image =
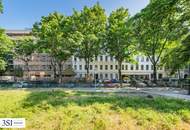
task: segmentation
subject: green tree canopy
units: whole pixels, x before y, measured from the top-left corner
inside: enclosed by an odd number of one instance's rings
[[[89,65],[92,60],[93,62],[93,58],[98,55],[100,54],[100,52],[101,42],[103,37],[102,37],[105,32],[106,22],[106,16],[105,11],[98,3],[92,7],[88,8],[90,7],[85,6],[81,12],[74,11],[73,18],[74,19],[73,24],[74,29],[82,34],[83,39],[80,45],[79,44],[78,52],[75,54],[80,58],[84,58],[86,66],[87,73],[87,77],[89,77]]]
[[[32,55],[36,50],[36,43],[33,38],[29,37],[22,37],[24,38],[17,39],[16,44],[15,50],[15,54],[16,58],[20,59],[24,62],[26,67],[25,69],[27,72],[27,74],[28,76],[27,75],[28,81],[30,77],[29,76],[30,66],[29,68],[29,63],[32,59]],[[17,69],[16,67],[15,69]]]
[[[23,60],[26,61],[31,60],[31,56],[33,52],[34,53],[36,49],[36,43],[35,43],[33,38],[28,37],[24,38],[26,37],[19,39],[17,39],[16,44],[15,51],[15,55],[19,57]]]
[[[8,57],[6,56],[12,54],[14,44],[13,44],[12,40],[10,40],[8,36],[4,33],[4,30],[0,29],[0,70],[4,70],[6,69],[7,61],[9,59],[5,58]]]
[[[52,13],[47,16],[42,17],[40,23],[38,23],[34,24],[33,30],[33,34],[37,37],[39,49],[39,51],[43,51],[44,52],[49,53],[52,58],[52,64],[54,68],[54,77],[56,74],[57,69],[56,71],[57,65],[59,68],[59,80],[61,80],[62,72],[62,66],[63,62],[66,62],[73,54],[76,50],[77,46],[81,41],[82,37],[81,33],[77,31],[73,31],[72,21],[72,17],[65,16],[56,12],[55,12],[53,13]]]
[[[2,0],[0,0],[0,13],[4,12],[3,11],[3,9]]]
[[[174,41],[185,32],[188,30],[186,28],[182,29],[180,28],[182,24],[178,21],[180,20],[179,16],[180,14],[176,11],[180,8],[175,4],[179,1],[177,0],[156,0],[152,2],[150,2],[150,4],[132,19],[133,23],[134,34],[138,44],[139,42],[139,49],[144,55],[148,56],[153,66],[153,71],[154,81],[156,81],[157,77],[157,69],[159,62],[160,59],[163,55],[166,50],[171,46],[172,46],[173,40]]]
[[[134,53],[131,36],[131,32],[129,24],[127,23],[129,20],[129,15],[128,10],[123,8],[120,8],[115,11],[112,12],[108,19],[106,38],[105,47],[106,51],[118,61],[118,70],[119,78],[121,82],[119,83],[122,83],[121,67],[122,63],[125,59],[129,61],[131,59],[131,55]],[[121,85],[122,87],[122,84]]]

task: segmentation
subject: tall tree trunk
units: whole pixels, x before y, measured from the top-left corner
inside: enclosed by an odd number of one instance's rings
[[[51,65],[53,68],[53,79],[55,82],[56,78],[56,62],[53,57],[52,59],[51,57]]]
[[[62,83],[62,62],[60,62],[58,63],[59,69],[59,81],[57,82]]]
[[[153,65],[153,82],[156,83],[157,83],[157,68],[155,62]]]
[[[118,61],[118,69],[119,79],[120,87],[122,87],[122,71],[121,73],[122,62],[120,61]]]
[[[28,62],[30,61],[25,61],[27,74],[27,78],[28,82],[30,79],[30,75],[29,72],[30,74],[29,63]]]
[[[181,89],[182,88],[182,84],[180,78],[181,80],[180,69],[179,68],[177,69],[178,73],[178,85]]]
[[[178,78],[181,79],[180,70],[179,68],[177,69],[178,73]]]
[[[89,81],[90,76],[89,75],[89,58],[86,58],[85,61],[85,63],[86,75],[85,79],[86,77],[86,81]]]
[[[189,75],[187,79],[188,79],[188,95],[190,95],[190,78],[189,80],[190,74],[190,63],[189,65],[189,72],[188,70]]]

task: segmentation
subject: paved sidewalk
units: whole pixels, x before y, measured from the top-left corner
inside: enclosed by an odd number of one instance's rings
[[[151,95],[163,96],[168,97],[181,99],[186,100],[190,100],[190,95],[187,95],[188,91],[183,89],[177,88],[157,88],[159,87],[155,88],[139,88],[128,87],[124,88],[74,88],[73,90],[81,91],[86,92],[104,92],[107,93],[105,92],[121,93],[119,92],[124,93],[131,93],[129,92],[134,93],[134,92],[138,93],[143,93]]]

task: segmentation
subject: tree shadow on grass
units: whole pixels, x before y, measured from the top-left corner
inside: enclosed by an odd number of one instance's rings
[[[112,109],[117,109],[118,107],[124,109],[128,108],[129,107],[136,109],[143,108],[150,108],[157,111],[169,113],[173,113],[179,111],[177,110],[185,109],[190,110],[190,102],[188,101],[173,99],[164,98],[160,97],[152,99],[149,99],[145,97],[137,97],[119,96],[115,94],[111,93],[100,93],[78,92],[73,92],[69,93],[64,91],[45,91],[41,92],[31,92],[25,100],[23,101],[22,106],[24,108],[34,107],[35,106],[43,108],[43,104],[50,105],[53,107],[57,107],[62,106],[66,107],[70,104],[75,104],[79,106],[85,106],[92,105],[96,103],[103,104],[108,103],[112,105]]]

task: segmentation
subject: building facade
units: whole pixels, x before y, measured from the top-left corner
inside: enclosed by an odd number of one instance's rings
[[[114,79],[118,79],[118,63],[115,58],[108,55],[103,55],[96,57],[92,63],[90,63],[90,68],[89,66],[91,76],[97,79],[107,80]],[[151,63],[148,58],[149,57],[141,56],[137,56],[133,58],[135,58],[136,62],[135,64],[133,63],[129,63],[125,61],[123,62],[122,67],[122,77],[125,78],[133,77],[147,79],[152,79],[153,67]],[[85,77],[86,71],[85,67],[85,63],[84,59],[76,58],[78,57],[73,57],[72,60],[73,69],[74,69],[77,75],[76,76],[77,78],[81,78]],[[158,72],[157,77],[160,78],[167,76],[163,67],[158,68]]]
[[[30,78],[30,80],[53,80],[54,78],[54,70],[52,64],[53,61],[51,56],[45,53],[35,53],[31,55],[31,59],[29,63],[29,73],[26,67],[26,65],[21,59],[17,58],[12,61],[14,68],[22,68],[22,69],[24,73],[22,79],[27,79],[28,75]],[[105,80],[118,79],[118,63],[115,58],[108,55],[101,55],[94,58],[93,62],[90,63],[89,71],[92,78],[97,79]],[[134,63],[129,63],[125,61],[123,62],[122,67],[122,76],[125,80],[125,78],[133,77],[147,79],[151,79],[153,78],[152,73],[153,75],[153,67],[148,57],[142,56],[135,56],[134,58],[136,62]],[[81,59],[74,56],[72,56],[67,62],[63,64],[63,68],[61,69],[65,70],[68,68],[72,67],[72,71],[73,69],[76,74],[75,77],[77,79],[81,79],[85,77],[86,72],[85,63],[84,59]],[[6,32],[8,36],[9,36],[14,40],[15,40],[20,37],[27,36],[31,36],[31,30],[7,30]],[[165,67],[159,67],[157,72],[157,76],[160,80],[160,78],[168,76],[167,71],[163,68]],[[184,75],[183,70],[180,75]]]
[[[12,62],[14,70],[22,70],[23,72],[23,76],[21,77],[17,77],[18,80],[48,80],[46,81],[52,80],[55,78],[53,77],[58,77],[58,67],[53,63],[54,61],[52,57],[49,54],[45,53],[34,53],[30,56],[30,60],[28,63],[28,67],[26,64],[22,59],[23,59],[22,56],[18,57],[15,57]],[[6,30],[6,33],[11,39],[16,41],[18,39],[22,37],[31,36],[31,30]],[[67,75],[68,76],[69,76],[69,72],[71,73],[72,69],[71,71],[68,71],[68,68],[72,67],[71,60],[70,58],[69,60],[64,63],[63,64],[62,68],[63,72],[66,71]],[[57,69],[54,69],[54,65],[55,67]],[[64,74],[63,75],[64,77]]]

